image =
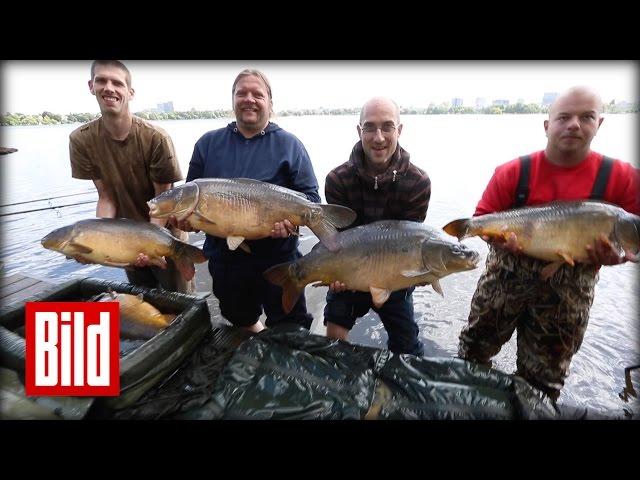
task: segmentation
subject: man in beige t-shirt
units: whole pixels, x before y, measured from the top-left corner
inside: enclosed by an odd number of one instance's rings
[[[147,201],[172,187],[174,182],[183,179],[177,160],[172,140],[164,130],[138,117],[132,115],[129,108],[129,101],[135,93],[131,85],[131,75],[123,63],[113,60],[93,61],[91,68],[91,79],[88,83],[91,93],[96,96],[102,116],[71,132],[69,148],[73,178],[93,180],[98,192],[96,217],[125,218],[151,222],[165,227],[165,220],[149,218]],[[133,269],[126,269],[127,277],[132,284],[153,288],[160,287],[173,291],[193,293],[195,281],[184,281],[171,259],[166,259],[166,269],[148,265],[148,258],[141,253]],[[173,229],[172,233],[185,241],[189,234]]]

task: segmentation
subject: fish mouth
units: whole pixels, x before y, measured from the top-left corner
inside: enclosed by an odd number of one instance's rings
[[[469,265],[471,269],[476,268],[478,265],[480,260],[480,256],[478,252],[472,250],[470,258],[468,260],[468,265]]]

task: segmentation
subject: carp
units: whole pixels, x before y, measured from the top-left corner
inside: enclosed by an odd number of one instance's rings
[[[204,254],[200,249],[182,241],[173,236],[167,229],[151,223],[121,218],[96,218],[81,221],[53,230],[40,241],[44,247],[80,261],[116,267],[128,267],[135,263],[139,253],[149,256],[150,265],[163,266],[162,257],[168,257],[174,260],[178,269],[186,280],[191,280],[195,274],[194,263],[201,263],[206,261]]]
[[[511,232],[515,233],[518,245],[526,255],[545,261],[551,262],[542,269],[541,276],[547,280],[564,263],[574,266],[575,262],[591,263],[585,247],[600,238],[611,244],[618,251],[620,256],[637,262],[635,255],[640,248],[640,217],[630,213],[619,207],[605,202],[585,200],[580,201],[557,201],[533,207],[525,207],[453,221],[444,226],[443,230],[461,240],[475,235],[507,239]]]
[[[175,315],[162,313],[150,303],[145,302],[142,294],[134,295],[110,291],[99,296],[95,301],[102,302],[109,302],[114,301],[119,303],[120,319],[120,338],[137,339],[149,339],[156,335],[159,331],[169,326]]]
[[[435,291],[443,295],[439,279],[456,272],[474,269],[479,261],[479,254],[435,228],[413,221],[385,220],[356,227],[339,233],[337,239],[338,251],[332,252],[320,244],[316,244],[310,253],[295,261],[276,265],[266,270],[263,275],[268,281],[283,288],[282,306],[285,312],[290,312],[306,285],[315,282],[314,286],[328,285],[335,281],[343,282],[347,289],[371,293],[374,306],[378,308],[384,304],[392,292],[412,286],[430,284]]]
[[[244,251],[251,252],[244,240],[255,240],[269,237],[274,224],[286,219],[296,226],[307,225],[323,244],[332,251],[336,249],[335,240],[337,229],[346,227],[355,221],[356,213],[347,207],[336,205],[316,204],[308,200],[304,194],[287,188],[256,180],[241,178],[230,179],[216,178],[205,178],[192,181],[166,191],[148,202],[151,218],[166,218],[173,214],[179,221],[188,220],[193,227],[213,236],[226,238],[229,249],[234,250],[240,245]]]

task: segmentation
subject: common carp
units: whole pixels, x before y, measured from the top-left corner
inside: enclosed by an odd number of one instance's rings
[[[526,255],[542,260],[552,262],[543,268],[541,277],[548,279],[564,262],[573,266],[576,262],[591,263],[585,245],[593,245],[596,239],[603,238],[628,259],[636,261],[635,254],[640,248],[640,217],[627,212],[621,208],[605,202],[586,201],[558,201],[534,207],[527,207],[452,221],[443,227],[446,232],[460,239],[476,235],[507,239],[511,231],[516,234],[518,245]]]
[[[349,290],[371,292],[374,306],[381,307],[393,291],[421,284],[431,284],[435,291],[442,295],[439,279],[452,273],[476,268],[479,258],[478,253],[444,234],[441,230],[419,223],[410,221],[384,220],[346,230],[338,234],[337,241],[339,248],[338,252],[331,252],[320,244],[315,245],[311,252],[296,261],[273,266],[264,272],[264,277],[272,283],[283,287],[282,309],[289,313],[306,285],[315,282],[314,286],[327,285],[335,281],[343,282]]]
[[[195,228],[217,237],[226,238],[229,249],[234,250],[241,245],[244,250],[249,251],[247,245],[242,243],[245,239],[255,240],[269,237],[274,224],[287,219],[296,226],[307,225],[324,245],[332,251],[336,249],[335,240],[337,229],[347,227],[356,219],[356,212],[344,206],[316,204],[308,200],[304,194],[287,188],[256,180],[240,178],[233,179],[207,178],[194,180],[164,192],[148,202],[151,218],[165,218],[172,215],[181,221],[186,219]]]
[[[95,301],[103,302],[115,301],[119,303],[120,319],[120,332],[121,338],[138,339],[142,338],[147,339],[151,338],[156,335],[159,331],[169,326],[175,315],[162,313],[150,303],[145,302],[142,294],[134,295],[122,293],[110,292],[102,294]]]
[[[150,265],[162,265],[161,256],[169,257],[174,260],[178,269],[186,280],[191,280],[195,274],[194,263],[206,262],[206,258],[200,249],[177,239],[165,228],[150,223],[128,219],[96,218],[79,221],[71,225],[59,228],[49,233],[40,241],[45,248],[59,252],[69,257],[87,262],[117,267],[127,267],[135,263],[139,253],[143,253],[149,257]]]

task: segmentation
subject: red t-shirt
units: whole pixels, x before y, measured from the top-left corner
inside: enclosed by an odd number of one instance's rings
[[[548,161],[544,151],[539,151],[532,154],[529,182],[529,194],[526,205],[533,206],[556,200],[576,200],[589,199],[595,179],[603,157],[601,154],[592,151],[583,162],[575,166],[565,167],[554,165]],[[497,167],[476,208],[474,216],[511,209],[513,205],[520,171],[520,159],[515,159]],[[613,164],[605,191],[603,200],[614,204],[633,214],[640,215],[640,171],[628,163],[615,160]]]

